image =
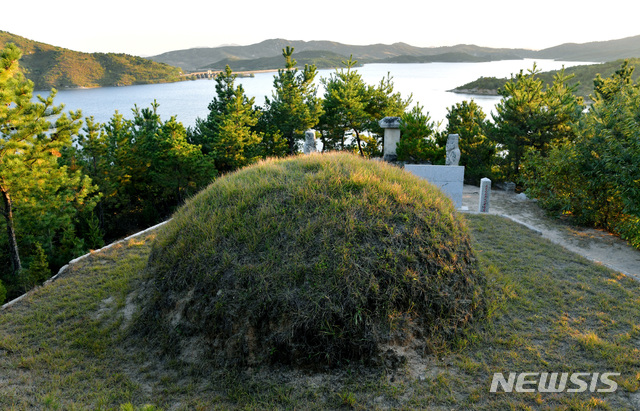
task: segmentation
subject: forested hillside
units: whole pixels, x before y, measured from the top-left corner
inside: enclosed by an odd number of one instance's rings
[[[594,92],[594,80],[599,73],[603,77],[609,77],[617,71],[626,59],[622,59],[601,64],[583,65],[571,67],[565,69],[565,74],[574,76],[570,81],[571,84],[578,84],[575,94],[587,98]],[[508,78],[481,77],[472,82],[459,86],[451,91],[464,94],[493,95],[497,95],[499,88],[503,87],[508,82]],[[546,84],[552,84],[554,76],[559,72],[557,71],[541,72],[538,76]],[[640,66],[640,58],[627,59],[629,64],[636,67]]]
[[[46,90],[53,87],[58,88],[100,87],[107,86],[123,86],[137,84],[172,82],[180,80],[181,69],[139,57],[124,54],[106,53],[83,53],[30,40],[4,31],[0,31],[0,49],[9,43],[14,43],[24,52],[20,63],[26,77],[35,83],[35,90]]]
[[[223,71],[228,64],[234,72],[243,71],[267,70],[277,68],[282,65],[282,54],[273,57],[253,59],[226,58],[213,64],[209,65],[203,68],[218,71]],[[302,51],[295,56],[299,66],[303,67],[306,65],[314,65],[320,69],[336,68],[344,66],[343,61],[346,60],[345,56],[335,53],[327,51]]]
[[[616,40],[593,42],[579,44],[573,43],[568,43],[542,50],[537,53],[537,57],[548,59],[557,59],[575,61],[598,61],[602,62],[635,57],[640,57],[640,36],[636,36]]]

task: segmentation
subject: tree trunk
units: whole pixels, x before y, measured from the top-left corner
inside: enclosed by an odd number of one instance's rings
[[[296,149],[295,138],[295,133],[296,132],[292,131],[289,136],[288,139],[290,154],[292,155],[296,154],[295,147]]]
[[[364,157],[364,155],[363,150],[361,146],[361,142],[360,138],[359,133],[358,131],[354,129],[354,131],[356,135],[357,145],[359,150],[360,156]]]
[[[2,213],[7,221],[7,231],[9,246],[9,252],[13,270],[13,274],[17,274],[22,268],[18,248],[15,235],[12,207],[11,199],[8,192],[4,190],[1,190],[4,204],[4,209]]]

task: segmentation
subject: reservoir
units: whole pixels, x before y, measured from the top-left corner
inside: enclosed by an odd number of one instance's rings
[[[376,85],[389,73],[392,77],[396,92],[400,92],[405,99],[412,94],[412,105],[419,103],[423,108],[423,112],[429,112],[432,120],[446,122],[447,109],[459,102],[472,99],[481,106],[488,118],[496,103],[500,101],[500,96],[475,96],[452,93],[447,91],[482,77],[508,78],[522,70],[526,71],[533,68],[534,62],[541,71],[555,70],[576,65],[594,63],[523,59],[476,63],[379,64],[370,64],[355,68],[367,84]],[[174,116],[186,126],[194,126],[197,118],[205,118],[209,112],[208,105],[216,95],[214,80],[203,79],[176,83],[139,85],[123,87],[109,87],[90,89],[59,90],[54,101],[56,105],[64,103],[65,111],[81,109],[84,116],[93,116],[97,122],[107,123],[116,110],[128,118],[132,118],[131,109],[136,105],[141,108],[148,107],[155,99],[160,105],[158,110],[163,122]],[[235,84],[242,84],[247,96],[254,97],[256,106],[263,106],[265,97],[271,97],[275,72],[257,73],[252,78],[238,78]],[[318,96],[323,95],[319,78],[328,78],[336,70],[319,70],[315,81],[319,87]],[[47,92],[40,91],[33,94],[47,95]]]

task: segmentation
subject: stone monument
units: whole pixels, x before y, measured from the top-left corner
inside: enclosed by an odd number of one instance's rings
[[[396,151],[396,147],[400,139],[400,117],[386,117],[379,121],[380,127],[384,129],[383,148],[383,159],[386,161],[395,161],[397,158]]]
[[[312,130],[309,130],[305,131],[305,141],[303,147],[303,153],[305,154],[309,154],[317,151],[316,141],[315,136],[315,132]]]
[[[405,164],[404,169],[417,176],[426,180],[439,188],[452,199],[457,209],[461,208],[463,196],[464,166],[423,165],[419,164]]]
[[[456,208],[462,209],[464,173],[466,167],[458,165],[460,158],[460,151],[458,147],[458,134],[450,134],[448,138],[447,145],[446,165],[405,164],[404,168],[406,170],[438,187],[453,200]],[[387,158],[387,128],[385,128],[385,161]],[[395,147],[396,142],[393,147],[393,155],[395,158]],[[384,118],[379,124],[384,128],[383,124]]]
[[[487,178],[481,178],[480,189],[479,200],[478,213],[485,213],[489,212],[490,204],[491,184],[491,180]]]
[[[459,135],[457,134],[449,134],[446,145],[446,156],[445,165],[450,166],[458,166],[460,159],[460,150],[458,145]]]

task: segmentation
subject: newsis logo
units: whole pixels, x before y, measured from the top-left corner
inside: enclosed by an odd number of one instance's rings
[[[591,392],[606,393],[615,392],[618,386],[616,382],[609,377],[620,376],[620,373],[567,373],[528,372],[524,373],[510,373],[507,380],[502,373],[494,373],[490,391],[492,393],[499,392],[499,387],[504,392],[514,392],[522,393],[531,392],[552,393],[567,392],[571,393],[576,392],[584,392],[588,390]]]

